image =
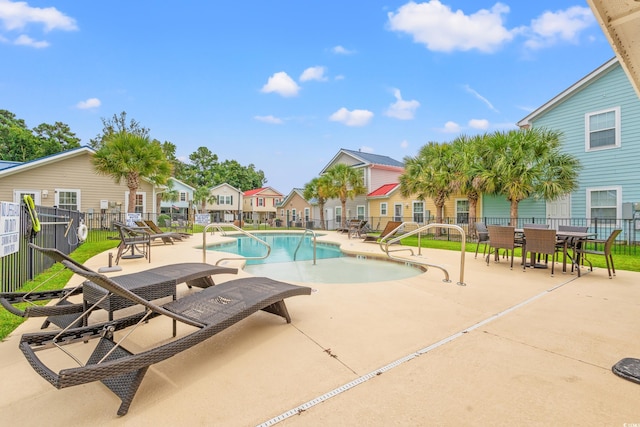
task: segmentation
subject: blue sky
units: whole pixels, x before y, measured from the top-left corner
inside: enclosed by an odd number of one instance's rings
[[[446,142],[461,134],[470,135],[515,127],[515,123],[615,55],[585,1],[545,0],[534,1],[434,0],[421,2],[364,0],[334,1],[269,0],[164,2],[141,0],[80,1],[76,0],[0,1],[0,108],[13,112],[30,127],[58,121],[68,124],[85,145],[102,130],[101,120],[123,111],[149,129],[153,138],[174,143],[183,159],[203,145],[223,159],[233,159],[265,171],[268,185],[285,194],[313,179],[341,148],[371,152],[403,160],[429,141]]]

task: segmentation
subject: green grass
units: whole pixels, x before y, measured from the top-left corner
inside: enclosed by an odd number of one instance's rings
[[[35,289],[44,290],[60,289],[66,286],[67,282],[72,277],[72,272],[66,269],[61,264],[56,263],[49,269],[35,277],[34,280],[27,282],[19,291],[27,291]],[[72,258],[82,263],[94,256],[100,253],[116,247],[119,242],[118,240],[107,240],[93,243],[86,242],[79,247],[71,254]],[[0,341],[4,340],[7,336],[25,320],[9,312],[5,308],[0,308]],[[17,305],[18,308],[23,308],[27,303]],[[46,304],[45,300],[37,304]]]
[[[640,272],[640,255],[617,254],[614,249],[613,256],[616,270],[623,270]],[[429,239],[421,238],[421,246],[424,248],[429,248],[461,251],[461,246],[460,242]],[[605,260],[603,256],[590,256],[589,259],[592,263],[594,267],[606,268]],[[413,236],[400,241],[404,245],[417,247],[417,237]],[[475,252],[476,243],[467,243],[465,250],[468,252]],[[521,256],[521,249],[516,249],[514,256]],[[481,245],[481,251],[483,246]]]

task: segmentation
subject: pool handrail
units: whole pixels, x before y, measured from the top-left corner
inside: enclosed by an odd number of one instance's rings
[[[207,231],[211,229],[217,229],[221,235],[226,236],[227,234],[225,228],[230,228],[247,236],[266,246],[267,250],[266,255],[259,257],[245,257],[241,256],[237,257],[225,257],[217,260],[215,265],[219,265],[222,261],[233,260],[259,260],[267,258],[270,254],[271,250],[271,246],[265,241],[246,231],[232,223],[210,223],[205,226],[203,230],[203,262],[206,263],[207,253]],[[210,232],[214,235],[214,230]]]
[[[451,224],[432,223],[420,226],[417,222],[404,222],[398,229],[406,225],[411,225],[416,226],[416,228],[403,234],[392,237],[387,239],[386,237],[382,238],[379,243],[381,248],[387,255],[391,259],[406,262],[407,258],[402,258],[391,255],[391,252],[397,252],[405,250],[409,250],[414,257],[413,249],[407,247],[393,250],[389,250],[389,245],[396,243],[405,238],[418,234],[418,255],[421,255],[421,233],[432,228],[444,228],[458,231],[461,235],[461,243],[460,278],[457,284],[461,286],[466,286],[464,279],[464,269],[466,238],[464,229],[457,225]],[[421,261],[415,261],[411,260],[417,264],[437,268],[444,272],[445,276],[444,282],[451,282],[448,271],[442,266]]]
[[[300,247],[303,241],[305,236],[310,233],[312,235],[313,241],[313,265],[316,265],[316,234],[314,230],[310,229],[305,229],[297,246],[294,252],[293,257],[293,261],[295,261],[298,250]]]

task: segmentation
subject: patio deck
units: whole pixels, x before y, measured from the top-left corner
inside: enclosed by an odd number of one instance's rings
[[[0,422],[39,426],[45,419],[48,425],[215,425],[234,426],[271,425],[284,413],[280,426],[341,425],[620,425],[640,422],[640,386],[613,375],[610,367],[623,357],[640,357],[640,273],[621,271],[610,281],[604,268],[582,276],[558,273],[552,278],[547,270],[510,270],[508,261],[488,265],[467,246],[465,286],[457,286],[460,256],[457,252],[423,249],[422,256],[448,268],[453,283],[443,283],[443,273],[435,268],[413,278],[386,282],[351,284],[311,284],[318,292],[286,301],[293,321],[289,324],[265,313],[257,313],[207,341],[149,369],[126,417],[115,416],[120,401],[99,382],[57,391],[32,369],[17,348],[20,334],[39,329],[42,320],[30,319],[0,344]],[[154,246],[151,266],[145,259],[121,261],[122,274],[170,263],[202,260],[200,235],[172,246]],[[155,319],[135,333],[138,342],[172,336],[169,319]],[[379,253],[379,247],[335,232],[328,232],[324,239],[341,242],[345,251]],[[107,254],[101,254],[85,263],[96,269],[107,264]],[[207,262],[213,262],[223,254],[211,251]],[[179,294],[200,291],[180,285]],[[237,276],[219,275],[217,283]],[[220,241],[218,233],[207,241]]]

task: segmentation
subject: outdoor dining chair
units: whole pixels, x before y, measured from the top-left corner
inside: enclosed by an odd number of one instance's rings
[[[548,258],[551,254],[551,276],[554,276],[555,262],[555,256],[557,249],[556,229],[532,228],[524,228],[523,251],[523,270],[526,270],[527,265],[526,258],[527,253],[531,253],[531,261],[529,265],[532,267],[536,267],[536,255],[539,257],[545,255],[546,264],[548,264]]]
[[[511,226],[506,226],[488,225],[487,227],[490,241],[488,253],[486,258],[488,266],[493,249],[497,261],[499,257],[499,250],[503,249],[507,251],[507,255],[511,252],[511,263],[510,268],[513,268],[514,251],[516,247],[521,247],[520,243],[516,242],[515,235],[515,227]]]
[[[486,256],[486,250],[488,245],[490,245],[489,234],[487,227],[484,223],[476,223],[475,226],[478,238],[475,254],[475,258],[477,258],[479,248],[480,244],[483,244],[483,256]]]
[[[606,240],[589,240],[588,243],[576,248],[576,260],[583,263],[585,261],[589,263],[590,271],[594,270],[592,264],[585,255],[597,255],[604,256],[608,272],[609,278],[612,279],[615,274],[615,270],[612,253],[612,248],[616,238],[621,233],[622,229],[614,229]],[[602,244],[604,249],[600,250],[597,249],[597,244]],[[578,275],[580,278],[580,269],[578,265]]]

